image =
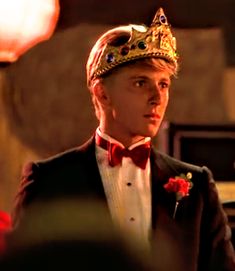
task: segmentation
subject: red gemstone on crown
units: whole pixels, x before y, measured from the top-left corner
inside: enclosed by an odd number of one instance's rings
[[[129,47],[127,46],[123,46],[125,47],[122,47],[120,51],[121,55],[125,56],[126,55],[129,53]]]

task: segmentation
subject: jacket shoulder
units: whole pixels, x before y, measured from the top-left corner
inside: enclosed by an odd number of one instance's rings
[[[75,162],[79,167],[79,164],[86,161],[86,160],[91,158],[91,154],[96,152],[95,151],[95,146],[93,138],[92,138],[86,142],[82,145],[68,149],[62,152],[56,154],[45,159],[39,160],[32,163],[28,163],[30,168],[30,165],[34,164],[34,168],[38,167],[38,168],[46,170],[48,168],[52,169],[55,168],[59,169],[61,167],[59,166],[73,165]]]
[[[183,161],[171,156],[170,155],[163,152],[159,151],[155,148],[153,148],[153,155],[158,163],[165,164],[176,171],[188,170],[196,172],[201,173],[205,170],[208,171],[206,170],[211,171],[204,165],[198,165],[190,163]]]

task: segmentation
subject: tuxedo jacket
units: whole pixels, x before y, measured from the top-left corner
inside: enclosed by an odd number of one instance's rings
[[[235,270],[234,250],[231,241],[231,229],[229,228],[227,218],[222,208],[211,172],[208,168],[193,165],[180,161],[158,151],[152,146],[150,155],[151,171],[152,224],[152,231],[150,235],[150,240],[155,261],[159,261],[164,267],[164,263],[174,262],[175,266],[174,270],[190,270],[194,271],[223,270]],[[62,153],[45,160],[29,164],[24,167],[20,188],[16,198],[15,216],[15,220],[19,219],[19,214],[23,211],[27,215],[27,208],[34,202],[52,200],[62,197],[89,198],[103,200],[108,209],[107,202],[95,155],[95,140],[93,136],[88,142],[81,146]],[[173,217],[176,201],[176,197],[175,193],[168,193],[163,185],[168,182],[169,178],[189,173],[189,171],[192,175],[193,187],[189,190],[189,195],[182,198],[179,203],[175,217]],[[158,270],[169,270],[165,269],[161,266]]]

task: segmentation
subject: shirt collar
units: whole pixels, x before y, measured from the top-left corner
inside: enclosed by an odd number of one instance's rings
[[[96,130],[96,132],[98,135],[111,143],[114,143],[119,145],[124,148],[124,145],[122,143],[108,135],[108,134],[105,133],[100,130],[100,128],[99,126]],[[138,146],[146,143],[150,141],[151,139],[150,137],[146,137],[142,139],[128,147],[129,150],[130,148],[130,150]]]

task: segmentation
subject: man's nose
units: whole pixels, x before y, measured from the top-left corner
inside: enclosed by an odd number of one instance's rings
[[[156,85],[155,85],[151,87],[149,99],[149,103],[152,105],[160,105],[161,103],[161,97],[159,87]]]

